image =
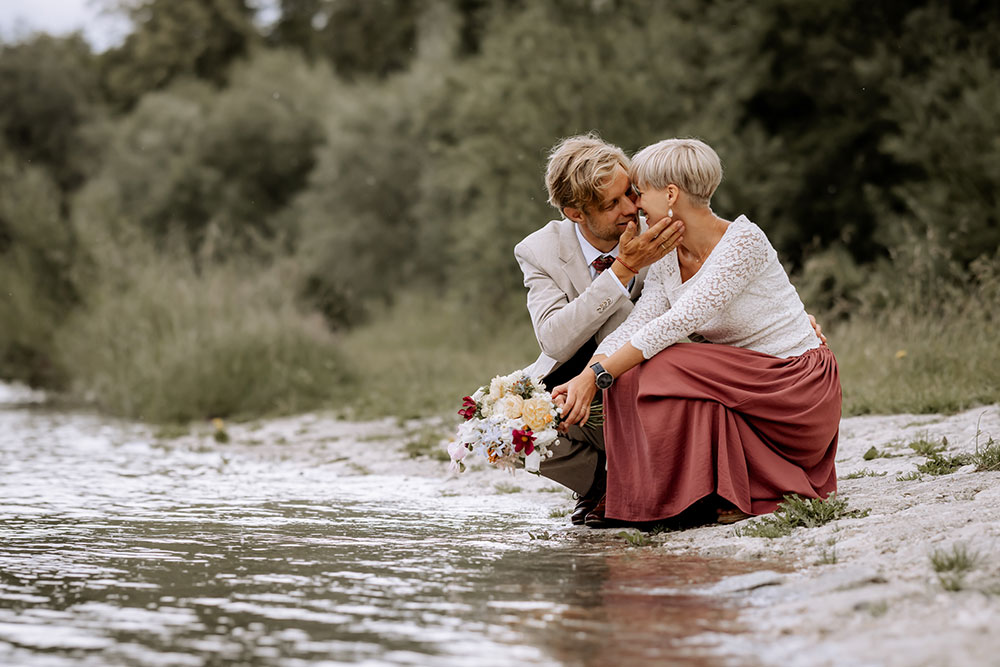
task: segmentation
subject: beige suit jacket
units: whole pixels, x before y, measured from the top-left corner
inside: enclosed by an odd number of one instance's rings
[[[527,306],[542,354],[527,370],[535,377],[544,377],[568,360],[595,334],[599,343],[627,317],[640,293],[647,268],[642,268],[636,278],[627,297],[613,271],[605,271],[592,280],[577,237],[574,222],[565,219],[551,221],[515,246],[514,253],[524,275],[524,283],[528,290]],[[645,221],[640,221],[641,228],[645,229]]]

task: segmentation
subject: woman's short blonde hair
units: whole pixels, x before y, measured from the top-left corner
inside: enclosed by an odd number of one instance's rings
[[[639,188],[665,189],[669,184],[674,184],[686,193],[695,204],[707,206],[722,179],[722,166],[719,157],[711,147],[698,139],[667,139],[643,148],[631,159],[630,178]]]
[[[566,207],[582,209],[600,202],[603,196],[603,190],[611,181],[618,166],[628,171],[629,161],[623,150],[602,140],[596,133],[566,137],[550,150],[546,174],[546,183],[550,204],[561,212]]]

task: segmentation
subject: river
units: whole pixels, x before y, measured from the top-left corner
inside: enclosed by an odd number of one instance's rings
[[[49,407],[27,392],[4,386],[0,396],[0,661],[9,665],[550,665],[747,664],[747,659],[727,652],[722,638],[741,632],[734,602],[707,598],[690,589],[752,568],[746,564],[662,554],[657,549],[632,546],[612,532],[570,528],[567,518],[550,517],[550,505],[539,508],[539,493],[449,492],[440,475],[415,474],[406,468],[365,474],[327,466],[317,452],[287,444],[287,456],[255,456],[252,448],[182,444],[155,438],[152,429],[83,412]]]

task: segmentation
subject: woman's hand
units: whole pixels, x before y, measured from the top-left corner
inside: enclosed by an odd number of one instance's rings
[[[817,336],[821,341],[823,345],[827,345],[827,340],[825,336],[822,332],[821,326],[818,323],[816,319],[813,315],[807,313],[807,316]]]
[[[563,423],[584,425],[590,416],[590,407],[597,390],[594,371],[588,367],[577,376],[568,382],[558,386],[553,390],[552,395],[554,402],[559,405],[558,397],[563,397],[563,408],[562,419]]]

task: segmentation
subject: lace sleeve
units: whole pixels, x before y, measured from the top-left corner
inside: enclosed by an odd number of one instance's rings
[[[664,274],[667,263],[665,258],[653,264],[648,272],[642,288],[642,293],[634,308],[625,320],[610,334],[603,340],[596,350],[595,354],[611,355],[623,346],[637,332],[646,324],[667,310],[670,306],[665,287]]]
[[[702,267],[703,272],[676,301],[671,308],[654,319],[645,323],[640,330],[632,335],[631,342],[647,359],[697,330],[711,319],[745,289],[752,279],[763,271],[771,255],[771,247],[764,233],[755,225],[748,223],[731,229],[716,247],[706,265]]]

